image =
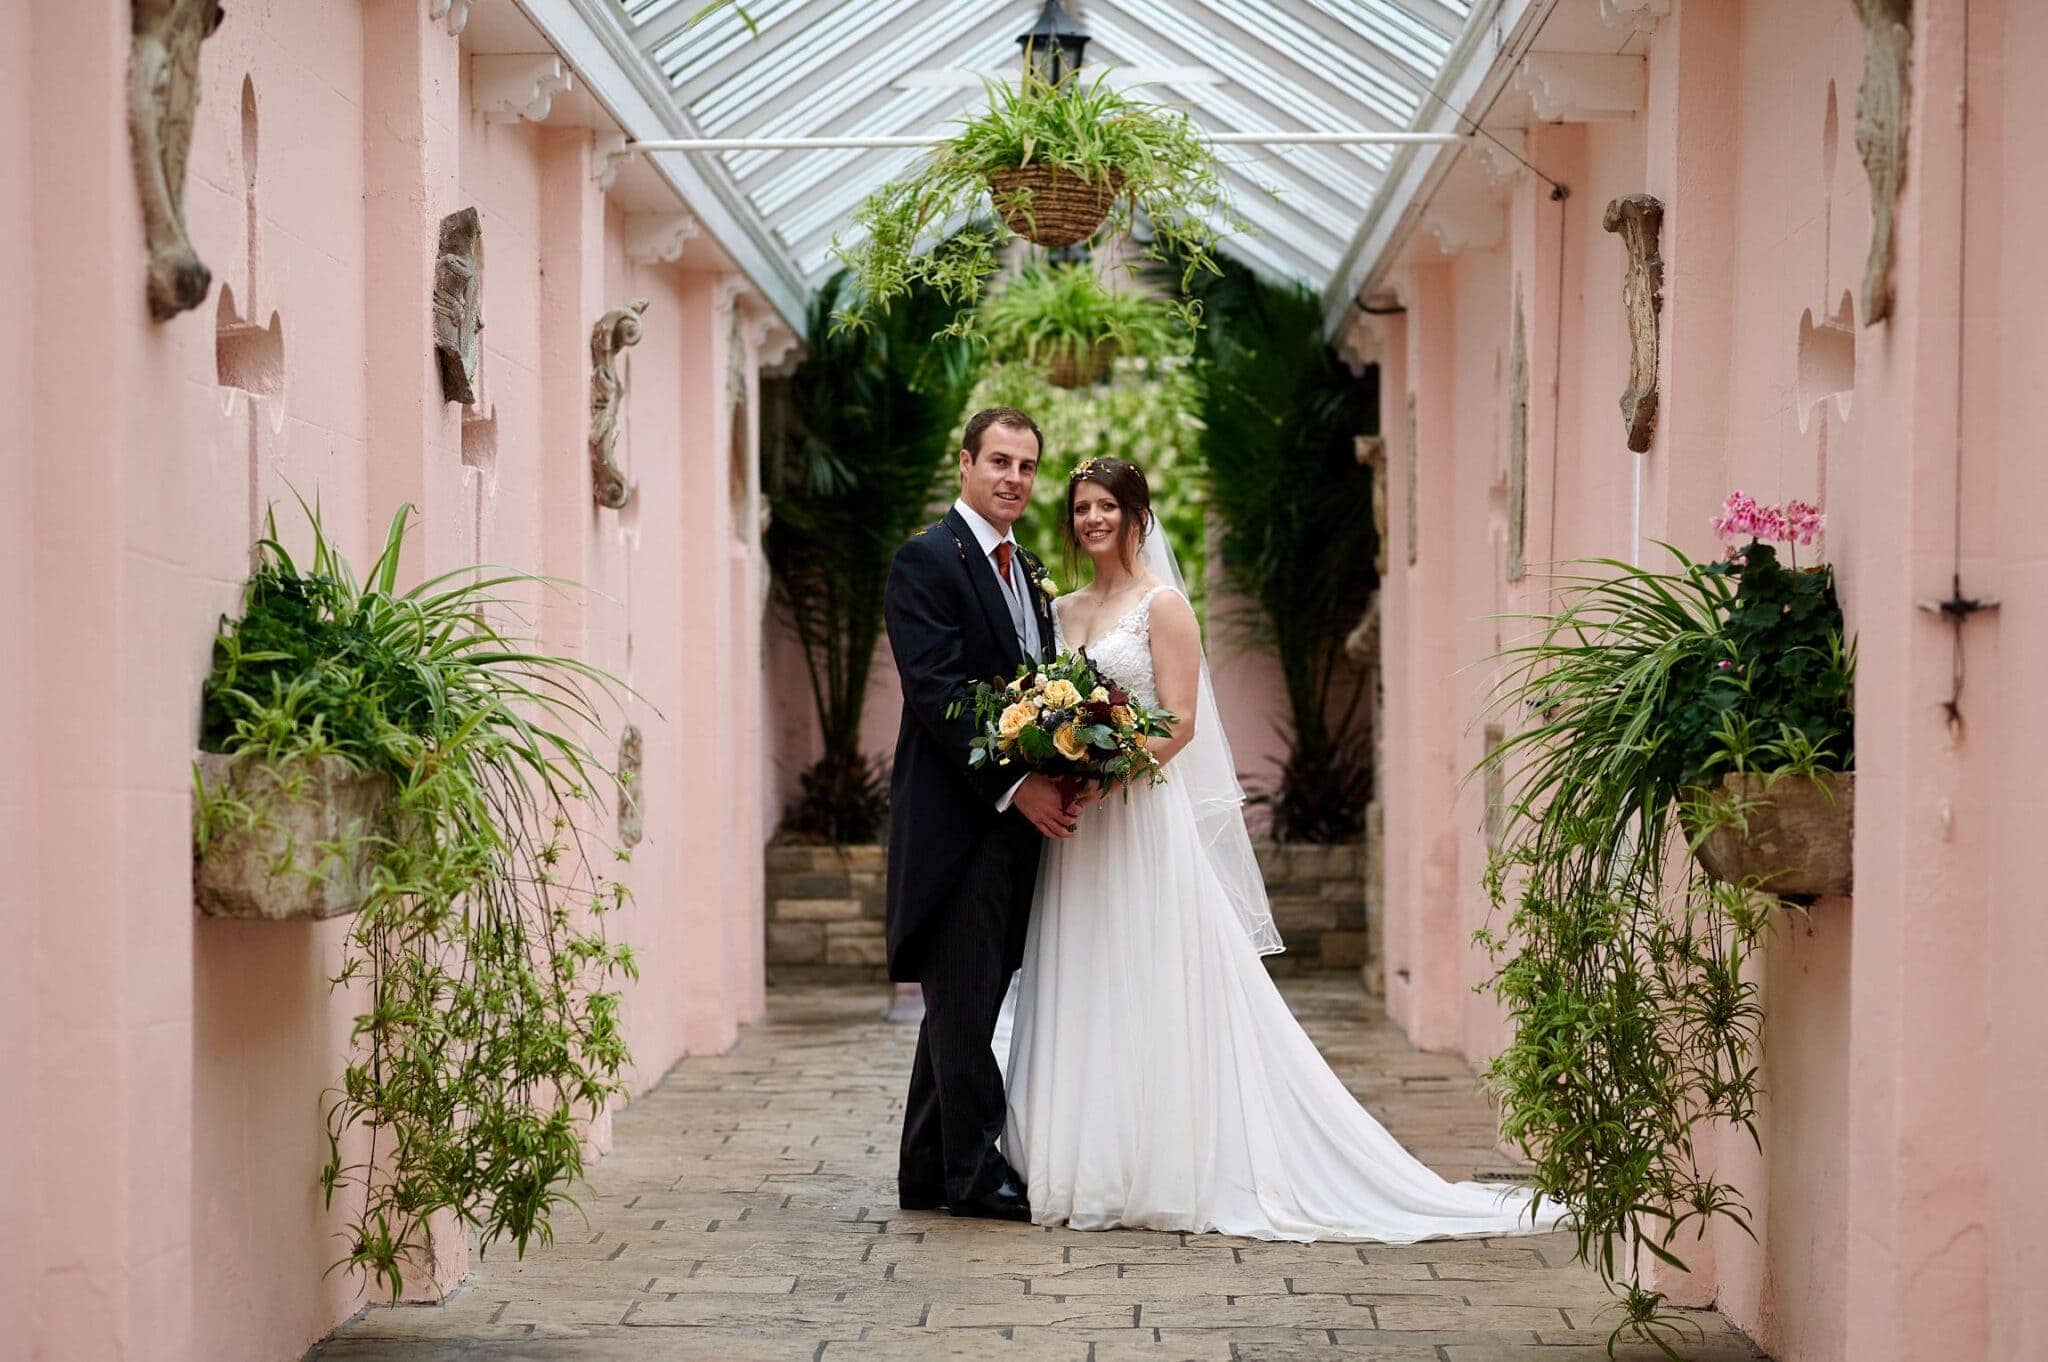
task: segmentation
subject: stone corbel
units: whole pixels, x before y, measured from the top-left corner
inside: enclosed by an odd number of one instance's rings
[[[1865,64],[1858,92],[1855,140],[1869,180],[1872,230],[1860,302],[1865,326],[1888,318],[1892,301],[1891,270],[1893,261],[1895,212],[1906,171],[1911,58],[1911,0],[1852,0],[1865,30]]]
[[[200,45],[215,32],[224,18],[220,0],[132,0],[131,45],[127,99],[132,161],[143,212],[148,258],[147,298],[152,316],[161,323],[201,304],[210,289],[211,275],[189,240],[184,219],[183,197],[198,96]]]
[[[609,311],[596,322],[591,339],[592,362],[590,455],[593,475],[593,496],[598,506],[619,510],[630,502],[633,490],[614,458],[625,386],[616,365],[619,352],[639,342],[643,335],[642,318],[650,300],[639,298],[626,307]]]
[[[1507,129],[1472,138],[1468,145],[1476,154],[1476,158],[1488,184],[1496,187],[1508,183],[1523,171],[1526,157],[1526,135],[1521,129]]]
[[[794,369],[800,347],[800,338],[773,313],[758,318],[750,328],[748,338],[752,347],[758,372],[764,377],[784,376]]]
[[[720,318],[729,318],[750,292],[751,286],[745,276],[735,273],[728,273],[720,277],[715,284],[713,297],[714,315]]]
[[[670,213],[627,213],[624,220],[625,248],[627,258],[637,264],[652,265],[676,261],[689,241],[700,235],[701,226],[695,217],[685,212]]]
[[[1383,354],[1383,345],[1377,329],[1361,316],[1346,327],[1336,347],[1339,358],[1355,376],[1362,376],[1367,367],[1379,361]]]
[[[1498,246],[1503,238],[1506,216],[1501,206],[1483,197],[1462,195],[1450,196],[1441,195],[1432,203],[1422,229],[1434,237],[1442,254],[1453,256],[1468,250],[1485,250]]]
[[[441,221],[433,296],[434,342],[444,400],[470,405],[477,401],[476,383],[480,353],[481,228],[477,210],[471,206],[448,216]]]
[[[1640,193],[1611,200],[1603,214],[1603,228],[1621,236],[1629,258],[1624,283],[1624,301],[1631,340],[1630,383],[1619,401],[1626,425],[1628,449],[1641,454],[1649,449],[1654,433],[1658,404],[1658,354],[1663,264],[1660,253],[1661,203],[1653,196]]]
[[[554,95],[571,89],[572,75],[559,55],[545,54],[479,54],[472,58],[472,104],[490,122],[542,121],[548,116]]]
[[[619,169],[629,157],[627,150],[628,138],[623,132],[597,132],[594,137],[592,178],[602,192],[609,192],[614,186]]]
[[[1546,122],[1590,122],[1628,119],[1647,106],[1647,71],[1644,57],[1626,54],[1530,52],[1515,73],[1515,86],[1529,94],[1536,116]]]
[[[466,25],[472,0],[429,0],[428,11],[430,20],[444,23],[451,37],[459,37]]]
[[[1369,469],[1371,483],[1372,511],[1376,536],[1374,563],[1376,573],[1384,577],[1387,571],[1388,515],[1387,497],[1388,469],[1386,446],[1384,436],[1355,436],[1354,451],[1357,461]]]
[[[1671,0],[1600,0],[1599,10],[1601,18],[1610,28],[1629,33],[1653,33],[1660,19],[1668,17],[1671,11]]]
[[[618,794],[616,811],[618,835],[622,847],[630,848],[643,841],[645,828],[643,798],[644,754],[644,738],[637,725],[627,724],[622,730],[617,768],[615,774]]]

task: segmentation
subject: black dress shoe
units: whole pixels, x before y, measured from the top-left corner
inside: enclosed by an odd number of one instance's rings
[[[923,1211],[944,1209],[947,1203],[943,1191],[928,1191],[922,1189],[899,1187],[899,1205],[902,1209],[910,1211]]]
[[[1005,1178],[1001,1184],[990,1192],[963,1202],[955,1202],[950,1207],[952,1215],[1022,1222],[1028,1222],[1031,1217],[1030,1206],[1024,1185],[1014,1178]]]

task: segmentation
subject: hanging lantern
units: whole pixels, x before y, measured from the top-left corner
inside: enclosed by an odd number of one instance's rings
[[[1079,29],[1067,15],[1060,0],[1046,0],[1036,23],[1017,39],[1022,49],[1025,74],[1034,74],[1049,83],[1056,83],[1079,70],[1082,65],[1089,35]]]

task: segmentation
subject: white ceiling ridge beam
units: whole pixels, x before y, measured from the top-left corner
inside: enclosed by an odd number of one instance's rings
[[[853,150],[936,147],[949,139],[946,134],[766,137],[712,137],[633,139],[626,149],[635,153]],[[1321,130],[1273,130],[1198,133],[1199,138],[1214,145],[1453,145],[1471,141],[1472,134],[1442,131]]]
[[[1470,129],[1503,90],[1559,0],[1489,0],[1477,6],[1436,87],[1437,98],[1426,103],[1417,126]],[[1324,322],[1327,335],[1341,335],[1355,309],[1353,301],[1380,282],[1423,217],[1430,199],[1457,157],[1416,146],[1398,151],[1388,184],[1375,199],[1324,294]]]
[[[618,127],[634,139],[684,135],[694,131],[633,44],[607,0],[518,0],[520,7]],[[756,222],[738,191],[684,157],[653,158],[648,162],[680,201],[784,320],[800,331],[805,325],[810,284],[784,249]]]

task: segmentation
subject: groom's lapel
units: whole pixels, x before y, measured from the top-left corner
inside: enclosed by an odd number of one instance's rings
[[[949,510],[943,522],[954,538],[960,561],[990,626],[1009,661],[1006,666],[1013,669],[1023,660],[1016,641],[1016,628],[993,571],[971,529],[956,510]]]

